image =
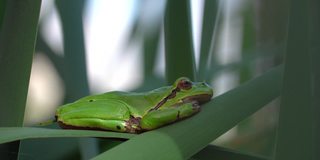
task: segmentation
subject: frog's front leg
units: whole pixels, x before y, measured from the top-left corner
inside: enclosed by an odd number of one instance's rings
[[[190,116],[198,112],[199,112],[200,108],[199,104],[196,102],[190,102],[177,106],[173,106],[173,107],[156,110],[153,110],[148,113],[144,116],[143,117],[140,122],[140,126],[142,130],[151,130],[162,126],[179,120]]]

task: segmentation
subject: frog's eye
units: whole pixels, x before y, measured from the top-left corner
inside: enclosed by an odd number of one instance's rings
[[[178,88],[185,90],[188,90],[192,88],[192,82],[188,80],[185,79],[181,79],[183,80],[180,80],[178,84]]]

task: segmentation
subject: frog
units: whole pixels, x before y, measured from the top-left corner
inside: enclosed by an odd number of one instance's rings
[[[184,119],[192,116],[199,112],[201,108],[200,105],[210,101],[213,95],[213,90],[206,82],[192,82],[188,77],[180,77],[170,86],[161,87],[150,91],[142,92],[135,92],[113,91],[95,95],[90,95],[79,99],[73,102],[58,107],[56,111],[55,118],[60,127],[64,129],[81,129],[100,130],[131,133],[140,133],[156,129],[161,127]]]

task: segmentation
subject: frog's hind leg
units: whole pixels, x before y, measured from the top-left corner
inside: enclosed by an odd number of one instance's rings
[[[140,122],[140,127],[144,130],[151,130],[162,126],[171,123],[182,119],[190,116],[200,111],[200,107],[198,103],[194,101],[195,102],[190,102],[177,106],[173,106],[173,107],[156,110],[153,110],[148,113],[144,116],[143,117]]]
[[[68,106],[62,107],[57,111],[56,116],[57,121],[62,128],[71,129],[82,129],[105,130],[109,130],[119,132],[128,132],[133,133],[138,128],[134,126],[138,126],[136,121],[132,120],[131,115],[126,103],[122,101],[116,99],[100,100],[92,100],[91,98],[88,100],[80,103],[80,102],[76,105]]]
[[[82,118],[78,119],[69,119],[64,122],[58,121],[58,123],[61,128],[68,129],[76,129],[95,130],[107,130],[119,132],[127,132],[126,125],[126,121],[120,120],[105,120],[101,119],[85,118]]]

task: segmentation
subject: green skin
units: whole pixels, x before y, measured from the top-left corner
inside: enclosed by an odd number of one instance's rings
[[[176,80],[176,82],[171,86],[162,87],[148,92],[136,93],[115,91],[97,95],[87,96],[76,101],[59,107],[56,112],[56,117],[57,121],[62,128],[71,129],[88,129],[109,130],[119,132],[139,133],[145,131],[155,129],[193,115],[200,110],[200,104],[204,103],[210,100],[213,94],[213,90],[204,82],[192,82],[187,78],[182,77]]]

